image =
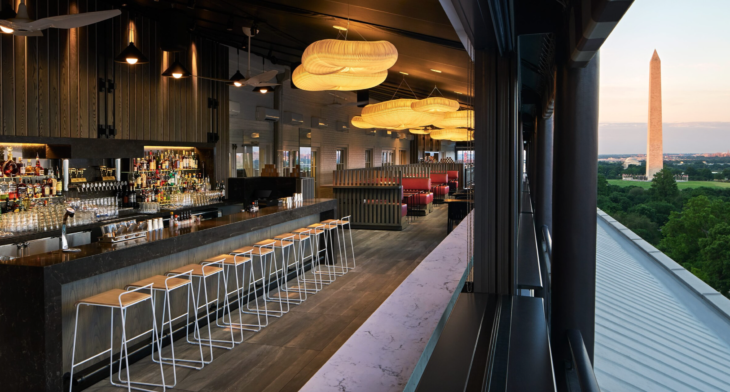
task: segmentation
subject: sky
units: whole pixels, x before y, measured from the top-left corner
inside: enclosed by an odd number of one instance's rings
[[[664,151],[670,153],[717,152],[730,150],[730,35],[727,31],[727,18],[730,13],[730,0],[695,0],[691,2],[676,0],[636,0],[601,48],[600,67],[599,154],[646,153],[646,127],[648,112],[649,63],[655,48],[662,62],[662,87],[664,135]]]

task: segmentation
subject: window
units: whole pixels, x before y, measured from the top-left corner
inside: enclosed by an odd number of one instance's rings
[[[474,150],[458,150],[456,154],[456,157],[458,162],[467,163],[473,163],[474,161]]]
[[[372,168],[373,166],[373,151],[372,149],[368,149],[366,150],[365,151],[365,168]]]
[[[393,165],[394,163],[394,152],[391,150],[383,150],[382,153],[382,166],[386,166]]]
[[[346,148],[340,148],[336,150],[336,170],[343,170],[347,169],[347,152]]]

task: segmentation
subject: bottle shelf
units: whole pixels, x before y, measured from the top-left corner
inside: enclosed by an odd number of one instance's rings
[[[182,171],[193,172],[202,171],[202,169],[159,169],[155,170],[148,170],[128,171],[123,171],[119,173],[153,173],[157,171],[161,172]]]
[[[0,180],[4,181],[10,179],[27,179],[27,178],[31,179],[35,178],[36,179],[46,179],[51,177],[53,177],[49,175],[31,176],[26,175],[24,176],[20,176],[8,177],[4,176],[0,177]]]

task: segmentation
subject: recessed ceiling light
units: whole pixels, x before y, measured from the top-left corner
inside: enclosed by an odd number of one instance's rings
[[[438,73],[442,73],[442,71],[440,70],[435,69],[431,69],[431,71]]]
[[[337,25],[333,26],[335,29],[343,31],[348,31],[348,28],[342,26],[338,26]]]
[[[403,72],[401,70],[400,74],[407,75],[409,75],[409,73]]]
[[[462,95],[464,94],[461,92],[455,91],[455,93]]]

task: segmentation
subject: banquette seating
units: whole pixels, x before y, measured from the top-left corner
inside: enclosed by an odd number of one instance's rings
[[[454,193],[459,190],[458,184],[459,178],[459,171],[457,170],[449,170],[448,172],[447,170],[448,180],[449,192],[450,194]]]
[[[430,173],[431,185],[431,191],[434,196],[434,203],[441,204],[450,192],[449,181],[449,177],[447,173]]]
[[[408,207],[407,206],[409,215],[425,216],[433,211],[433,204],[434,196],[431,192],[431,178],[403,178],[402,181],[404,197],[403,198]]]

